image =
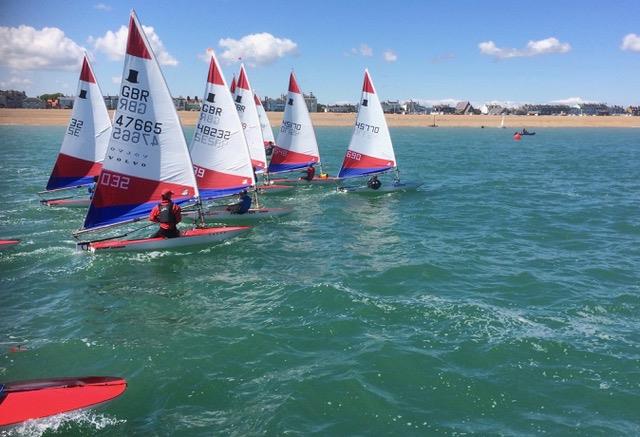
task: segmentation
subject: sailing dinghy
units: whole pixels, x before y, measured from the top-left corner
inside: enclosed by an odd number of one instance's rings
[[[22,381],[0,384],[0,426],[14,425],[32,419],[37,419],[53,415],[94,406],[111,400],[121,395],[127,389],[127,383],[123,378],[113,377],[91,376],[87,377],[73,377]]]
[[[85,219],[83,229],[76,232],[75,236],[88,232],[101,230],[145,219],[160,200],[162,191],[169,190],[174,193],[173,202],[177,204],[194,204],[197,209],[201,208],[198,188],[190,155],[173,101],[160,67],[134,11],[131,12],[129,30],[118,108],[114,116],[114,126],[94,196]],[[204,227],[185,231],[178,238],[144,238],[129,240],[94,241],[79,243],[80,248],[94,252],[108,250],[115,251],[157,250],[206,244],[230,238],[249,229],[245,227],[210,228]]]
[[[249,150],[241,122],[232,97],[214,52],[210,50],[211,57],[206,86],[199,119],[190,146],[190,152],[201,201],[218,199],[236,194],[256,184]],[[258,217],[263,218],[279,216],[289,213],[290,209],[280,209],[258,208],[252,210],[260,214],[253,214],[251,210],[244,214],[225,214],[218,211],[206,210],[201,217],[206,221],[219,221],[237,216]],[[186,215],[195,218],[199,215],[195,212]]]
[[[265,171],[267,166],[267,161],[265,152],[263,135],[253,92],[243,63],[241,64],[239,76],[236,85],[234,98],[236,109],[243,127],[246,140],[253,167],[256,169],[256,173],[261,173]]]
[[[71,189],[90,187],[94,182],[94,178],[99,175],[109,139],[112,127],[108,112],[99,86],[87,55],[84,56],[72,113],[60,150],[46,187],[46,191],[37,194],[47,198],[40,202],[51,207],[87,207],[90,203],[90,196],[78,197],[71,195],[59,195],[63,193],[69,193]]]
[[[300,171],[310,166],[319,165],[320,173],[324,175],[315,132],[303,94],[300,89],[294,73],[290,72],[288,92],[283,118],[278,136],[277,143],[273,149],[271,161],[268,168],[269,174]],[[271,179],[273,183],[299,184],[320,183],[318,184],[335,183],[336,178],[314,176],[313,180],[287,178]]]
[[[386,192],[414,190],[423,184],[416,182],[400,182],[399,173],[393,146],[381,104],[368,71],[365,69],[363,88],[358,112],[352,136],[339,173],[338,177],[344,180],[353,178],[364,177],[381,174],[393,170],[395,171],[395,179],[390,183],[384,183],[377,189],[373,189],[366,186],[359,186],[341,187],[340,191],[353,192]]]

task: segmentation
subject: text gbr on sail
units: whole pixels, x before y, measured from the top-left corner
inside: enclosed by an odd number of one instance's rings
[[[140,114],[145,114],[149,95],[149,91],[135,87],[131,87],[127,85],[123,85],[121,89],[119,100],[119,110],[124,110]]]

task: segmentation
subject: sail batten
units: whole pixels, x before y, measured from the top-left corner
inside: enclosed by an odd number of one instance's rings
[[[113,119],[114,123],[97,186],[84,223],[84,229],[100,228],[110,224],[129,222],[146,215],[159,201],[163,190],[170,190],[174,193],[173,200],[178,204],[193,201],[198,198],[198,190],[191,160],[180,122],[170,93],[156,57],[134,12],[131,12],[126,52],[119,94],[119,103]]]
[[[361,99],[352,135],[338,178],[350,178],[388,171],[396,167],[396,159],[391,139],[380,101],[368,71],[365,70]]]

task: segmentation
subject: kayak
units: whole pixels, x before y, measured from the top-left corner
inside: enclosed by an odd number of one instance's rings
[[[78,246],[93,253],[112,252],[127,252],[164,250],[194,246],[205,245],[225,240],[236,236],[241,233],[248,231],[251,227],[243,226],[236,227],[222,227],[200,228],[182,231],[180,237],[172,238],[164,238],[160,237],[125,240],[110,240],[106,241],[78,243]]]
[[[289,185],[284,185],[272,184],[270,185],[260,185],[256,186],[255,190],[260,194],[274,193],[279,193],[291,191],[293,187]]]
[[[113,377],[89,376],[81,377],[29,380],[0,384],[0,426],[13,425],[31,419],[36,419],[84,408],[88,408],[113,399],[121,395],[127,389],[127,383],[123,378]]]
[[[375,190],[366,186],[353,186],[349,187],[347,186],[339,187],[339,191],[344,192],[353,192],[358,193],[371,194],[408,191],[413,191],[423,185],[422,183],[418,182],[395,182],[388,184],[384,184],[379,188]]]
[[[225,223],[234,223],[238,222],[242,223],[251,222],[281,217],[289,214],[294,210],[290,208],[252,208],[246,213],[242,214],[232,213],[228,211],[223,207],[223,209],[211,209],[204,212],[204,216],[205,222],[210,223],[224,222]],[[188,212],[183,214],[183,218],[188,219],[194,222],[197,220],[198,216],[196,212]]]
[[[20,243],[21,240],[0,240],[0,250],[10,248],[15,246]]]
[[[338,182],[339,178],[331,176],[330,177],[322,178],[316,176],[310,181],[303,179],[286,179],[288,178],[271,179],[272,182],[278,184],[306,185],[310,184],[327,185],[334,184]]]
[[[91,198],[88,197],[84,198],[62,198],[56,199],[40,200],[41,204],[51,207],[81,208],[89,206],[91,202]]]

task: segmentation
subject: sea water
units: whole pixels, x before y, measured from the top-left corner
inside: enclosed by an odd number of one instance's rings
[[[76,251],[71,232],[82,225],[84,211],[40,207],[36,193],[46,185],[65,127],[0,127],[1,167],[0,237],[22,239],[20,246],[0,252],[0,381],[64,376],[109,375],[125,377],[130,385],[124,395],[99,409],[68,417],[49,419],[2,431],[6,434],[101,435],[491,435],[636,435],[640,433],[640,130],[630,129],[538,129],[537,135],[514,142],[511,131],[498,129],[403,128],[391,130],[402,179],[423,181],[419,191],[370,196],[340,193],[329,187],[303,187],[287,195],[263,195],[264,205],[294,207],[294,213],[281,220],[257,224],[248,235],[215,246],[176,252],[92,255]],[[336,175],[352,130],[348,128],[318,128],[317,132],[325,171]],[[23,344],[21,353],[9,350]]]

